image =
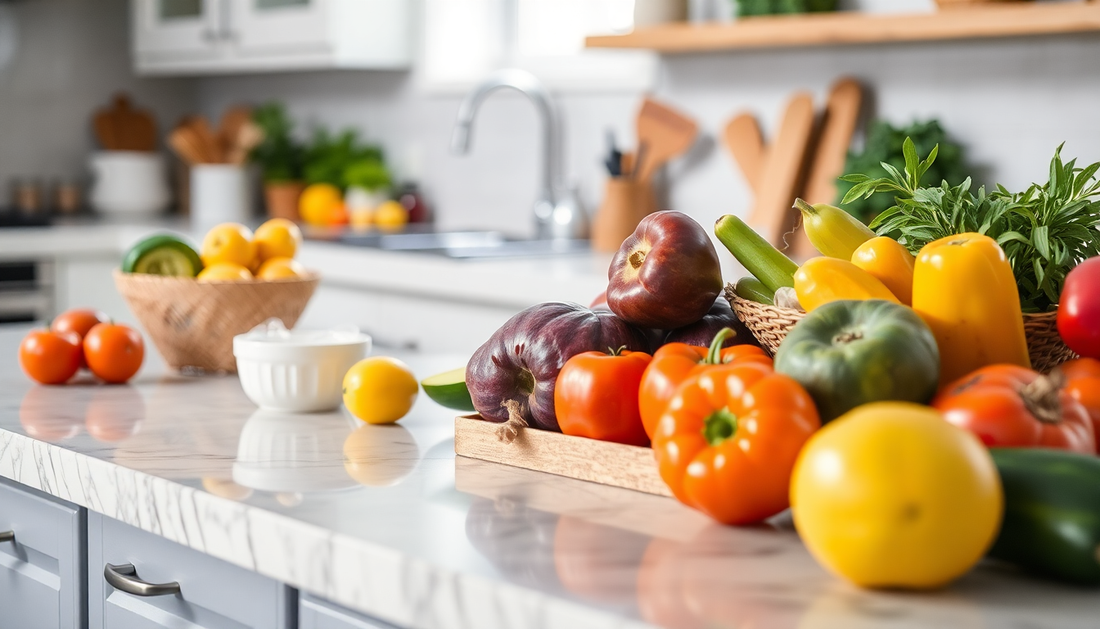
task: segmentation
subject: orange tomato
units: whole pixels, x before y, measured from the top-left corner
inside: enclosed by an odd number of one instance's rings
[[[643,375],[639,391],[639,405],[642,422],[647,435],[652,439],[658,423],[677,387],[689,377],[717,365],[751,362],[772,366],[772,359],[758,347],[750,345],[739,345],[718,349],[729,335],[725,334],[708,348],[680,343],[670,343],[661,347],[654,353],[652,361]]]
[[[988,447],[1049,447],[1093,454],[1097,451],[1096,437],[1088,412],[1067,390],[1058,391],[1058,381],[1026,368],[1010,364],[1000,364],[983,367],[964,376],[940,391],[931,405],[942,413],[947,421],[976,435]]]
[[[724,524],[746,524],[758,522],[789,507],[789,483],[796,459],[803,445],[820,426],[820,419],[809,393],[791,377],[774,372],[769,366],[757,363],[734,363],[712,367],[689,378],[677,389],[658,425],[653,438],[653,447],[660,474],[673,493],[681,502],[700,510]]]
[[[1061,366],[1061,370],[1066,379],[1065,388],[1076,400],[1084,406],[1090,417],[1096,442],[1096,450],[1100,453],[1100,360],[1092,358],[1080,358],[1066,363]]]
[[[57,332],[73,332],[80,336],[81,341],[91,328],[100,323],[109,321],[109,317],[105,313],[92,309],[71,309],[57,316],[50,325],[50,330]],[[80,367],[86,369],[87,365],[82,350],[80,360]]]
[[[75,332],[56,332],[43,329],[31,331],[22,341],[19,351],[19,362],[25,373],[37,382],[44,384],[61,384],[73,377],[80,368],[82,355],[80,338]]]
[[[89,367],[94,375],[109,383],[119,383],[126,382],[140,369],[144,356],[144,343],[140,333],[126,325],[107,323],[101,323],[92,328],[84,340],[84,352]]]

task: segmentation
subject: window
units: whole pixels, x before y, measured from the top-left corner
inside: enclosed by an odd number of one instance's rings
[[[634,0],[424,0],[424,51],[420,75],[428,89],[443,91],[466,90],[493,70],[505,67],[519,67],[535,73],[552,89],[560,91],[637,91],[652,87],[657,61],[652,53],[641,51],[591,50],[584,49],[584,39],[587,34],[627,32],[632,29]]]

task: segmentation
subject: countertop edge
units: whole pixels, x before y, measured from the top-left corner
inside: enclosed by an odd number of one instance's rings
[[[0,476],[157,535],[360,612],[398,625],[431,629],[438,627],[475,627],[482,629],[527,626],[574,628],[638,629],[652,626],[514,585],[444,569],[400,552],[164,479],[88,456],[0,428]]]

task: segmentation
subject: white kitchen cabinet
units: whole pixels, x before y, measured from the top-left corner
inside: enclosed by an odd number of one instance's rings
[[[0,480],[0,627],[26,629],[80,629],[85,626],[84,547],[84,511],[78,507],[9,481]]]
[[[298,629],[398,629],[393,625],[377,620],[347,609],[303,592],[300,596],[299,605],[299,624]]]
[[[322,281],[298,323],[302,328],[323,329],[352,323],[373,337],[376,349],[382,352],[395,348],[436,352],[470,354],[521,308],[500,307],[327,284]]]
[[[341,68],[378,69],[398,69],[408,67],[411,62],[413,45],[412,14],[415,4],[409,0],[132,0],[134,58],[137,71],[143,74],[201,74]]]

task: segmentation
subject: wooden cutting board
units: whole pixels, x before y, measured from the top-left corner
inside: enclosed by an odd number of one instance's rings
[[[155,121],[149,111],[133,108],[127,94],[119,93],[110,106],[95,113],[93,119],[93,126],[96,137],[104,150],[153,152],[157,148],[157,134]]]
[[[863,98],[862,86],[853,78],[842,78],[832,86],[821,122],[821,132],[810,163],[808,176],[801,197],[811,204],[836,202],[837,189],[836,180],[842,175],[849,147],[859,121]],[[799,259],[808,259],[819,254],[799,227],[794,246],[794,256]],[[798,210],[792,210],[797,219]]]
[[[779,131],[774,140],[767,149],[759,189],[748,223],[781,250],[787,248],[783,240],[784,234],[794,225],[791,209],[802,184],[805,161],[814,130],[815,116],[812,94],[800,91],[791,98],[784,113]]]
[[[639,154],[639,161],[635,178],[644,182],[649,181],[657,170],[671,159],[685,153],[695,141],[698,130],[697,125],[692,119],[668,106],[646,97],[636,120],[638,147],[646,146],[645,155]]]
[[[754,194],[759,195],[761,191],[762,177],[766,153],[766,149],[761,131],[755,116],[749,113],[744,113],[735,117],[726,125],[723,135],[727,147],[735,159]]]

